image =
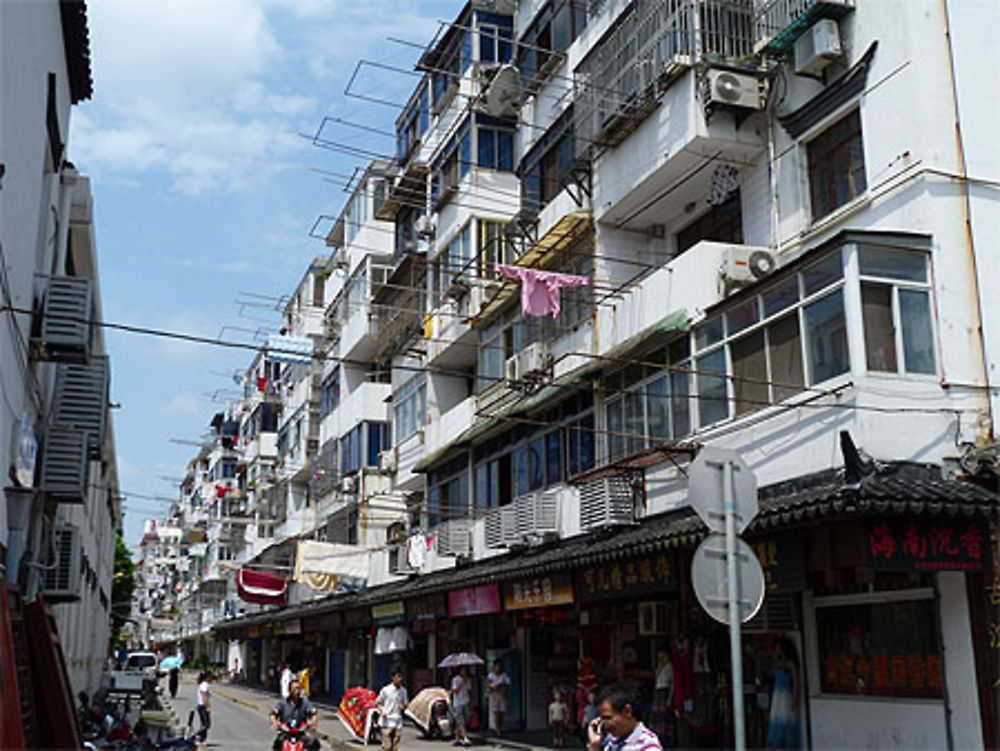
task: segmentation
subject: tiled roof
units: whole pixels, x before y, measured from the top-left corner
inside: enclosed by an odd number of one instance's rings
[[[368,606],[382,602],[442,592],[471,585],[505,581],[679,547],[696,545],[708,530],[689,507],[647,518],[640,524],[572,537],[556,545],[525,549],[466,566],[457,567],[355,593],[326,598],[276,612],[264,613],[227,622],[223,628],[254,625],[282,618],[292,618]],[[938,466],[901,462],[879,465],[875,473],[856,484],[845,483],[842,470],[828,470],[759,488],[760,512],[749,528],[750,534],[778,527],[796,526],[827,517],[851,514],[872,515],[963,516],[996,514],[1000,509],[1000,496],[971,482],[943,479]]]
[[[70,86],[71,100],[73,104],[91,98],[93,89],[86,0],[59,0],[65,52]]]

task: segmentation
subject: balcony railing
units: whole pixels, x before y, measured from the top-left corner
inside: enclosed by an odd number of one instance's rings
[[[753,0],[636,0],[575,70],[575,124],[578,144],[594,142],[603,146],[614,146],[656,107],[662,92],[679,71],[700,62],[734,62],[747,60],[753,54]]]
[[[819,18],[841,18],[854,8],[854,0],[757,0],[754,4],[754,49],[758,51],[763,50],[773,54],[782,54],[788,52],[800,36]]]

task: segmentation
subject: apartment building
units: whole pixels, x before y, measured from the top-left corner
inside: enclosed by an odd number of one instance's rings
[[[116,533],[121,529],[121,508],[109,397],[110,365],[103,331],[91,184],[67,159],[72,106],[91,97],[93,90],[85,4],[50,2],[4,4],[0,11],[0,73],[4,82],[0,132],[0,387],[0,452],[5,462],[0,519],[0,567],[4,573],[0,614],[0,690],[13,713],[0,726],[3,746],[56,745],[71,732],[72,718],[56,709],[64,698],[70,707],[77,692],[97,689],[110,633],[112,580]],[[53,703],[51,722],[42,723],[32,709],[43,688]]]
[[[743,636],[745,693],[769,685],[777,645],[796,654],[803,744],[813,748],[996,746],[995,672],[989,627],[997,606],[993,568],[997,492],[994,292],[997,162],[988,136],[999,115],[980,71],[996,52],[980,31],[999,19],[991,7],[924,0],[690,0],[469,2],[429,45],[415,67],[421,79],[398,119],[396,160],[370,165],[330,236],[332,280],[346,279],[325,313],[318,484],[331,538],[369,551],[366,584],[216,625],[218,637],[259,645],[261,677],[273,656],[307,648],[330,693],[359,682],[374,685],[391,664],[403,664],[413,689],[444,679],[435,666],[457,648],[501,660],[512,681],[508,729],[544,727],[544,699],[554,689],[635,679],[663,648],[695,678],[678,707],[677,742],[726,742],[726,633],[699,608],[690,580],[691,557],[707,530],[689,507],[688,466],[704,445],[736,450],[757,477],[760,511],[745,533],[766,572],[767,596]],[[364,539],[359,534],[368,476],[393,520]],[[747,709],[748,743],[763,745],[767,707],[760,701]]]

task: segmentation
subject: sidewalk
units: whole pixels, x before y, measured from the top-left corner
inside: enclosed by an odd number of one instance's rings
[[[318,736],[337,751],[360,751],[366,745],[359,741],[345,728],[336,715],[336,706],[320,701],[313,701],[319,716]],[[213,693],[217,696],[243,705],[253,710],[268,714],[279,699],[278,694],[264,689],[237,684],[219,683],[213,686]],[[516,733],[510,737],[496,738],[470,734],[474,748],[511,749],[515,751],[549,751],[549,745],[531,745],[548,741],[548,734],[544,732]],[[408,721],[403,730],[400,747],[407,749],[420,749],[424,751],[452,751],[457,747],[452,740],[428,740]],[[574,739],[567,737],[567,748],[574,748]],[[367,748],[378,748],[378,744],[369,744]],[[522,735],[529,742],[521,742]]]

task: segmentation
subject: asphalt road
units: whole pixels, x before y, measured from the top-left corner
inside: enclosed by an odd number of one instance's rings
[[[271,747],[274,736],[270,730],[266,714],[257,712],[245,706],[219,696],[213,696],[212,705],[212,724],[207,737],[207,749],[230,749],[244,751],[268,751]],[[190,682],[181,682],[177,696],[172,703],[182,721],[186,724],[189,713],[196,705],[196,685]],[[196,714],[194,718],[194,729],[200,727]]]

